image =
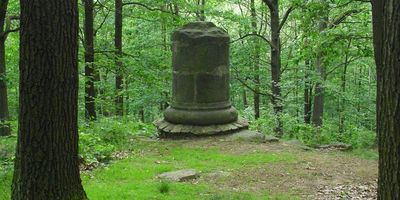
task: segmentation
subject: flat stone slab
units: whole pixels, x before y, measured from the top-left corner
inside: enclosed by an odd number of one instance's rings
[[[266,135],[265,137],[265,141],[268,142],[279,142],[280,139],[274,136],[270,135]]]
[[[325,150],[334,150],[347,151],[352,150],[352,146],[350,144],[342,143],[338,142],[340,143],[334,143],[326,145],[319,145],[315,146],[315,148]]]
[[[255,131],[247,130],[244,130],[237,132],[227,136],[226,139],[228,141],[240,141],[255,142],[259,142],[261,143],[266,142],[266,136],[263,134]]]
[[[222,134],[236,131],[248,128],[249,124],[248,124],[247,120],[239,118],[237,121],[231,123],[205,126],[186,125],[182,124],[174,124],[167,121],[162,118],[162,119],[157,120],[153,123],[161,134],[160,137],[173,137],[174,135],[179,136],[191,135],[198,136],[206,136],[211,135]]]
[[[177,182],[182,182],[192,180],[197,178],[200,176],[199,172],[193,169],[185,169],[183,170],[174,171],[170,172],[166,172],[158,175],[157,177],[162,180],[166,181]]]

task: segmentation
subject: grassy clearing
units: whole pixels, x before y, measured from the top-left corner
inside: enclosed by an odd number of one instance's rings
[[[220,170],[230,171],[248,167],[252,167],[267,163],[290,162],[296,159],[294,156],[288,153],[280,154],[260,154],[260,153],[240,155],[226,155],[215,149],[206,150],[201,148],[186,148],[175,144],[171,145],[157,143],[157,145],[151,144],[147,146],[142,145],[136,149],[130,158],[119,161],[108,168],[95,170],[92,175],[84,175],[83,180],[86,191],[90,199],[179,199],[265,199],[287,199],[289,195],[270,195],[267,193],[258,193],[223,191],[210,185],[203,181],[192,183],[169,183],[161,182],[155,178],[156,175],[167,171],[189,168],[193,168],[204,173]]]
[[[120,137],[113,128],[108,129],[105,123],[102,133],[100,129],[96,135],[93,131],[83,129],[81,135],[91,136],[81,138],[81,149],[85,154],[80,155],[89,161],[94,160],[100,161],[105,158],[112,161],[108,164],[92,171],[85,171],[82,175],[83,184],[90,200],[128,200],[132,199],[145,200],[184,200],[189,199],[212,200],[289,199],[312,199],[307,195],[318,193],[319,186],[333,186],[339,184],[361,184],[373,182],[377,175],[377,152],[373,150],[360,150],[356,149],[350,152],[328,151],[305,151],[289,142],[269,143],[263,144],[240,142],[225,142],[215,139],[168,141],[148,141],[149,139],[126,134]],[[10,187],[12,179],[12,166],[16,137],[0,138],[0,157],[1,161],[0,186],[0,200],[10,200]],[[202,173],[200,179],[190,182],[178,183],[161,182],[154,177],[163,172],[189,168],[196,169]],[[122,151],[130,155],[119,160],[112,159],[113,151]],[[226,172],[228,176],[218,177],[211,177],[207,175],[220,171]],[[138,127],[139,131],[147,127]]]

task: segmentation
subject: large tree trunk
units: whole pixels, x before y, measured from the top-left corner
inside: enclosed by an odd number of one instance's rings
[[[254,61],[253,64],[254,81],[255,85],[254,90],[255,90],[253,94],[254,96],[254,115],[257,120],[260,116],[260,77],[259,73],[260,69],[259,62],[260,64],[260,47],[259,45],[258,38],[254,38],[253,41],[254,48],[253,51],[253,56],[252,60]],[[256,1],[252,0],[250,2],[252,21],[251,26],[252,24],[252,32],[253,34],[257,34],[257,15],[255,6],[255,2]]]
[[[377,128],[379,151],[379,168],[378,191],[378,199],[383,200],[396,199],[400,199],[400,107],[400,45],[399,41],[400,35],[400,2],[397,0],[389,0],[385,1],[377,0],[372,0],[373,10],[374,36],[375,54],[377,69]]]
[[[83,0],[84,2],[85,13],[84,26],[84,37],[85,42],[84,46],[85,52],[85,106],[85,115],[86,119],[91,120],[96,120],[96,115],[95,100],[96,96],[95,83],[95,78],[94,53],[94,39],[93,20],[94,22],[93,15],[93,0]]]
[[[8,2],[8,0],[4,0],[0,2],[0,136],[7,136],[11,134],[10,128],[10,124],[8,122],[9,118],[8,101],[7,91],[6,76],[6,72],[5,49],[5,44],[6,36],[4,30],[5,20]]]
[[[43,0],[20,0],[21,10],[20,59],[20,77],[19,122],[18,139],[12,189],[12,200],[50,199],[69,200],[80,200],[87,199],[81,183],[79,170],[77,116],[78,86],[78,4],[77,0],[55,0],[51,1]]]
[[[271,0],[273,7],[270,7],[271,27],[271,65],[272,87],[272,101],[273,109],[277,119],[277,125],[274,129],[275,134],[280,137],[283,135],[283,123],[281,119],[281,115],[283,110],[283,107],[281,97],[281,89],[280,85],[281,77],[281,52],[280,29],[279,6],[278,0]]]
[[[323,122],[324,106],[324,94],[325,92],[324,83],[326,75],[326,70],[324,65],[323,67],[324,61],[324,54],[321,49],[320,51],[319,49],[318,56],[318,57],[316,61],[316,69],[318,76],[319,74],[319,80],[316,82],[315,89],[314,99],[313,104],[314,102],[312,117],[312,124],[317,127],[318,127],[322,126]],[[327,28],[328,18],[327,16],[324,16],[321,20],[319,24],[319,28],[320,32],[324,31]]]
[[[122,0],[116,0],[115,3],[115,40],[116,62],[116,75],[115,79],[116,97],[115,101],[116,107],[116,115],[121,116],[123,116],[123,102],[124,100],[122,92],[123,92],[123,64],[121,58],[122,60],[122,29],[123,23],[122,19],[123,5]]]

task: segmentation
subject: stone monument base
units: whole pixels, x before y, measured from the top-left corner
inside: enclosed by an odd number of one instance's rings
[[[175,138],[196,137],[207,136],[223,134],[231,133],[240,130],[244,129],[248,129],[249,124],[248,124],[247,120],[239,118],[237,121],[230,123],[225,124],[209,125],[202,126],[198,125],[194,125],[174,124],[167,121],[163,118],[160,119],[155,121],[154,120],[154,124],[157,128],[160,133],[160,138]]]

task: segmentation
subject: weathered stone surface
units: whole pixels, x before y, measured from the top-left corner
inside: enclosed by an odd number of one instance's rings
[[[230,38],[227,32],[223,29],[216,26],[210,22],[194,22],[183,26],[175,31],[172,36],[172,48],[173,54],[172,61],[173,73],[172,92],[172,100],[170,106],[164,112],[164,119],[154,122],[163,138],[170,134],[174,137],[180,135],[184,137],[185,134],[199,136],[209,135],[232,132],[243,129],[247,129],[249,123],[245,120],[239,119],[237,110],[231,106],[230,97],[229,54],[230,42]]]
[[[274,136],[269,135],[265,135],[265,141],[268,142],[279,142],[279,138],[278,138]]]
[[[321,149],[332,150],[336,150],[347,151],[352,149],[352,146],[350,144],[342,143],[338,142],[340,143],[334,143],[326,145],[318,145],[314,148]]]
[[[225,124],[234,122],[238,119],[238,115],[237,110],[231,107],[225,109],[211,110],[196,110],[180,109],[169,107],[164,112],[165,120],[171,123],[178,124],[193,125],[197,125],[201,126],[219,124]]]
[[[153,123],[158,129],[161,132],[160,137],[167,138],[173,138],[176,136],[184,136],[185,134],[188,136],[204,136],[218,134],[222,134],[231,132],[244,129],[247,129],[249,125],[247,121],[243,119],[239,118],[236,122],[224,124],[203,126],[178,124],[171,123],[163,119],[156,120]]]
[[[166,172],[158,175],[157,177],[162,180],[176,182],[182,182],[192,180],[198,178],[200,175],[201,174],[197,171],[193,169],[185,169],[183,170],[174,171],[170,172]]]
[[[257,142],[266,142],[266,136],[263,134],[258,132],[247,130],[244,130],[237,132],[227,136],[226,139],[228,141],[240,141]]]
[[[172,36],[173,56],[173,77],[172,100],[171,105],[164,113],[165,121],[175,124],[193,125],[200,126],[225,124],[237,121],[238,115],[236,109],[231,106],[229,95],[229,54],[230,38],[226,31],[216,26],[210,22],[194,22],[183,26],[174,32]],[[172,132],[183,132],[176,129],[172,129]],[[200,132],[211,132],[200,130],[198,134],[206,134]],[[171,131],[167,126],[167,132]]]

